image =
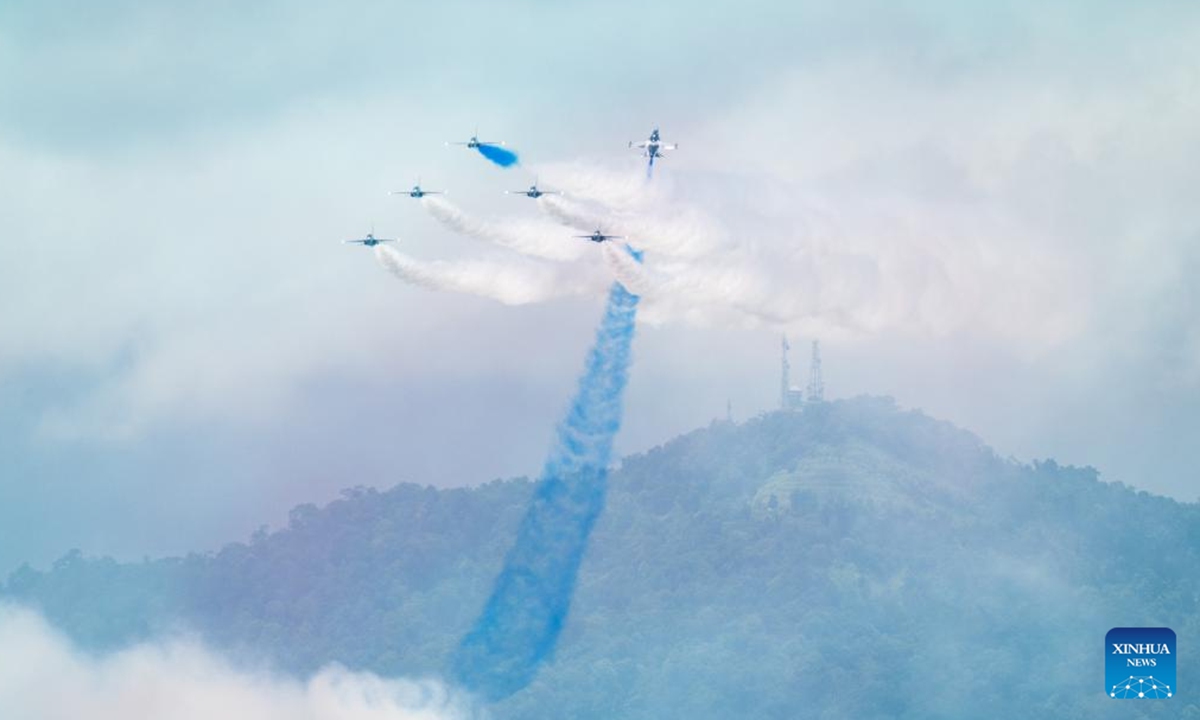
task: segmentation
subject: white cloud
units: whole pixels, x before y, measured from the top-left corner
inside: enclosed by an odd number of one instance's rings
[[[7,720],[127,720],[134,717],[161,720],[402,720],[464,720],[481,716],[468,701],[435,680],[386,679],[367,673],[353,673],[338,667],[326,668],[304,682],[272,673],[239,668],[193,641],[170,641],[139,645],[106,656],[96,657],[83,653],[31,611],[0,604],[0,705]]]
[[[0,159],[7,168],[21,168],[0,178],[6,224],[0,260],[0,374],[35,368],[82,374],[99,379],[84,395],[48,411],[41,426],[55,435],[135,437],[163,417],[249,422],[271,419],[287,408],[297,384],[324,372],[363,373],[376,364],[380,347],[397,347],[406,329],[428,326],[430,317],[404,304],[404,294],[379,271],[370,255],[339,244],[340,239],[359,235],[377,220],[381,235],[407,222],[400,232],[406,246],[421,250],[421,235],[396,201],[384,195],[392,174],[384,168],[363,169],[360,156],[381,138],[361,137],[353,144],[336,137],[352,114],[332,120],[318,111],[259,131],[208,138],[187,138],[168,151],[145,148],[118,158],[75,156],[0,144]],[[376,134],[391,131],[373,124]]]

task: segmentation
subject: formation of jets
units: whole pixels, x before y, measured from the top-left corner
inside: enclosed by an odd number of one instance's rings
[[[648,168],[652,169],[656,158],[662,158],[666,152],[677,149],[678,144],[666,144],[661,141],[659,128],[655,127],[647,140],[639,142],[629,141],[629,148],[640,150],[643,157],[649,158]],[[539,189],[536,180],[527,190],[505,191],[509,194],[520,195],[535,199],[548,195],[557,195],[561,192]],[[427,195],[444,194],[444,191],[422,189],[419,180],[410,190],[392,191],[391,195],[404,195],[419,199]],[[468,141],[447,142],[446,144],[476,148],[483,146],[504,146],[504,141],[480,141],[477,132]],[[360,244],[366,247],[373,247],[386,242],[397,242],[392,238],[375,238],[373,231],[364,238],[345,240],[345,244]],[[572,237],[599,243],[617,239],[623,239],[623,236],[605,234],[598,227],[593,233],[585,235],[576,235]]]

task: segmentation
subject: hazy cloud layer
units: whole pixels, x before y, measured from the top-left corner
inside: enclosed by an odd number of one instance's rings
[[[355,673],[333,666],[302,682],[287,677],[237,667],[192,641],[172,641],[139,645],[107,656],[93,657],[79,651],[34,613],[7,605],[0,605],[0,704],[7,717],[46,720],[124,720],[137,717],[164,720],[199,720],[218,717],[234,720],[461,720],[480,717],[462,697],[456,697],[439,682],[384,679],[369,673]]]

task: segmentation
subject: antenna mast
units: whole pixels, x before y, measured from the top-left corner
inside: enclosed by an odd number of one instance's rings
[[[784,410],[789,409],[790,371],[790,365],[788,359],[788,351],[790,347],[785,333],[782,337],[781,348],[781,383],[780,408]]]
[[[810,376],[806,394],[809,402],[823,402],[824,385],[822,374],[819,341],[815,340],[812,343],[812,354]]]

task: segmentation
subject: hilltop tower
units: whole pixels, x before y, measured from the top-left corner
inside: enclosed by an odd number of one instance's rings
[[[824,398],[824,386],[822,374],[819,341],[815,340],[812,343],[812,352],[809,383],[807,389],[808,402],[813,403],[823,402]]]
[[[790,385],[790,366],[787,354],[790,347],[785,333],[782,337],[781,348],[781,374],[780,397],[780,409],[788,409],[788,393]]]
[[[783,335],[781,346],[781,364],[780,409],[785,410],[796,410],[802,405],[803,395],[800,389],[790,385],[790,364],[788,358],[788,352],[790,348],[786,335]]]

